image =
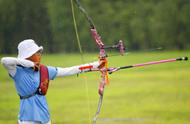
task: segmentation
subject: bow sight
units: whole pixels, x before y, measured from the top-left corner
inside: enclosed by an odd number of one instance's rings
[[[108,46],[104,46],[104,49],[115,49],[119,51],[121,53],[119,54],[123,56],[125,52],[125,48],[126,49],[122,40],[119,40],[118,43],[114,44],[116,45]]]

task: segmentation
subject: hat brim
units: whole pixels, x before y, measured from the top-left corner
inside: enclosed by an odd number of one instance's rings
[[[43,51],[43,46],[40,46],[38,51],[42,51],[41,52]]]
[[[39,46],[41,47],[37,47],[39,48],[34,51],[28,54],[28,56],[21,56],[23,57],[19,56],[18,57],[18,58],[25,59],[29,58],[30,57],[39,51],[42,52],[43,50],[43,46]]]
[[[27,57],[28,59],[30,57],[39,51],[42,52],[43,50],[43,46],[39,46],[41,47],[37,47],[39,48],[37,49],[32,53],[31,54],[31,55]],[[26,59],[27,58],[25,58],[25,59]]]

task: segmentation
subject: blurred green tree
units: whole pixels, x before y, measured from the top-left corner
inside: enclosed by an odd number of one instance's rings
[[[82,4],[92,18],[105,44],[111,45],[112,44],[120,39],[124,41],[128,49],[133,50],[140,50],[153,48],[161,46],[169,50],[172,49],[176,49],[181,50],[190,48],[190,41],[189,43],[190,35],[190,0],[116,0],[112,1],[108,0],[94,1],[84,0],[80,0]],[[76,38],[73,23],[70,0],[34,0],[30,1],[14,0],[0,0],[0,53],[14,53],[16,49],[15,48],[20,41],[27,38],[32,38],[38,42],[46,48],[47,52],[78,52],[78,47],[76,42]],[[88,23],[83,15],[75,5],[75,12],[79,34],[82,46],[85,51],[96,51],[97,48],[90,35]]]

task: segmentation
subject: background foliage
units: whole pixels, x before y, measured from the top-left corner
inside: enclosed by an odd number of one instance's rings
[[[161,46],[167,49],[190,49],[190,43],[189,41],[190,37],[190,0],[115,0],[112,1],[108,0],[101,0],[97,1],[91,0],[81,0],[81,2],[93,19],[102,38],[106,44],[111,44],[120,39],[124,40],[128,49],[133,50],[142,50]],[[65,52],[77,52],[78,50],[73,25],[70,0],[34,0],[30,1],[16,0],[0,0],[0,53],[15,53],[18,42],[19,42],[27,38],[32,38],[39,44],[44,46],[46,51],[50,53]],[[83,49],[87,51],[96,51],[96,45],[91,40],[88,24],[85,19],[76,6],[75,7],[78,27]]]

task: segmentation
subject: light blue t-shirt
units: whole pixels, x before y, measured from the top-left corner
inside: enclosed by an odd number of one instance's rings
[[[22,121],[39,121],[43,124],[43,123],[47,123],[50,119],[50,114],[48,108],[46,97],[42,95],[36,95],[38,94],[26,99],[22,99],[20,102],[20,110],[19,114],[18,119]],[[22,96],[25,96],[30,95],[36,91],[39,85],[40,81],[40,75],[39,71],[33,71],[33,69],[31,68],[26,68],[18,66],[17,65],[16,73],[14,77],[12,77],[14,80],[16,89],[18,94]],[[48,66],[49,78],[51,80],[52,80],[56,77],[57,71],[58,70],[54,67],[52,67]]]

